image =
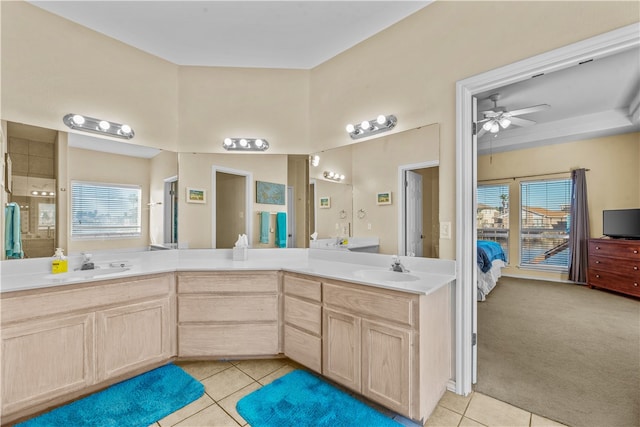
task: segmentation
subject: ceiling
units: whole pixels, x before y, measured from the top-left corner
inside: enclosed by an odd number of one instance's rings
[[[313,68],[430,4],[432,1],[235,1],[29,1],[34,5],[130,45],[179,65],[304,69]],[[498,105],[510,110],[541,104],[550,104],[550,109],[518,117],[537,121],[536,125],[524,128],[512,126],[495,134],[487,133],[478,139],[478,155],[582,139],[640,131],[640,49],[636,47],[630,50],[527,80],[477,95],[479,112],[493,108],[489,95],[500,93]]]
[[[236,0],[232,1],[29,1],[31,4],[130,45],[179,65],[303,69],[311,69],[432,3],[420,0],[402,1],[252,1]]]

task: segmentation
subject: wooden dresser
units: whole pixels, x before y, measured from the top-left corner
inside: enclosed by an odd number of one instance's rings
[[[634,296],[640,297],[640,240],[604,239],[590,239],[588,254],[588,286],[606,289]]]

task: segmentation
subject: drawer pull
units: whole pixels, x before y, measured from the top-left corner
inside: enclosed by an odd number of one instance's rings
[[[599,246],[595,246],[595,249],[598,250],[601,248]]]
[[[638,283],[636,282],[634,282],[634,287],[638,287]]]
[[[634,254],[638,254],[638,250],[634,250],[633,252]]]
[[[600,278],[600,275],[598,274],[596,274],[596,278]]]
[[[595,261],[596,264],[600,264],[600,261]]]
[[[636,272],[638,270],[638,266],[634,266],[633,268]]]

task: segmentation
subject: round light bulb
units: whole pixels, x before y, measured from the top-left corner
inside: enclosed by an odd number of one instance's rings
[[[247,145],[247,140],[243,138],[242,140],[241,138],[239,142],[242,147],[246,147]]]
[[[491,134],[492,133],[496,133],[498,132],[500,128],[498,124],[499,123],[493,123],[490,129]]]
[[[48,194],[49,196],[53,196],[56,194],[53,192],[49,192]]]
[[[85,122],[85,118],[81,115],[76,115],[78,114],[74,115],[73,114],[72,119],[73,123],[79,126],[83,125]]]
[[[385,124],[387,120],[385,116],[383,115],[379,115],[377,118],[376,122],[380,125],[381,125]]]
[[[346,130],[349,134],[350,133],[354,132],[355,128],[353,124],[349,124],[346,126]]]
[[[127,135],[131,134],[132,130],[130,126],[126,124],[122,124],[124,125],[121,125],[121,132],[126,135]]]
[[[264,143],[263,144],[263,140],[259,139],[256,139],[255,142],[255,144],[257,148],[261,148],[262,147]]]
[[[368,120],[367,122],[366,120],[361,122],[361,128],[364,130],[366,130],[370,128],[370,124]]]
[[[32,191],[31,194],[34,195],[38,195],[38,192],[36,191]]]
[[[231,138],[225,138],[223,142],[224,146],[228,147],[232,145],[232,141]]]
[[[493,123],[492,121],[488,121],[483,125],[483,129],[486,131],[490,131]]]
[[[344,180],[345,179],[345,175],[340,175],[340,180]]]
[[[110,123],[106,121],[103,120],[99,122],[99,128],[104,131],[108,130],[110,127]]]
[[[500,119],[499,123],[502,128],[505,129],[511,124],[511,120],[505,117],[501,118],[503,119]]]
[[[330,177],[328,178],[333,178],[334,176],[334,172],[329,172],[328,176]]]

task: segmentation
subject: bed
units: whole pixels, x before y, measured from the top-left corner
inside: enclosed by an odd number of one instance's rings
[[[502,268],[506,267],[506,257],[504,251],[498,242],[483,240],[477,240],[477,289],[478,287],[477,298],[478,301],[485,301],[487,296],[496,285],[501,275]]]

